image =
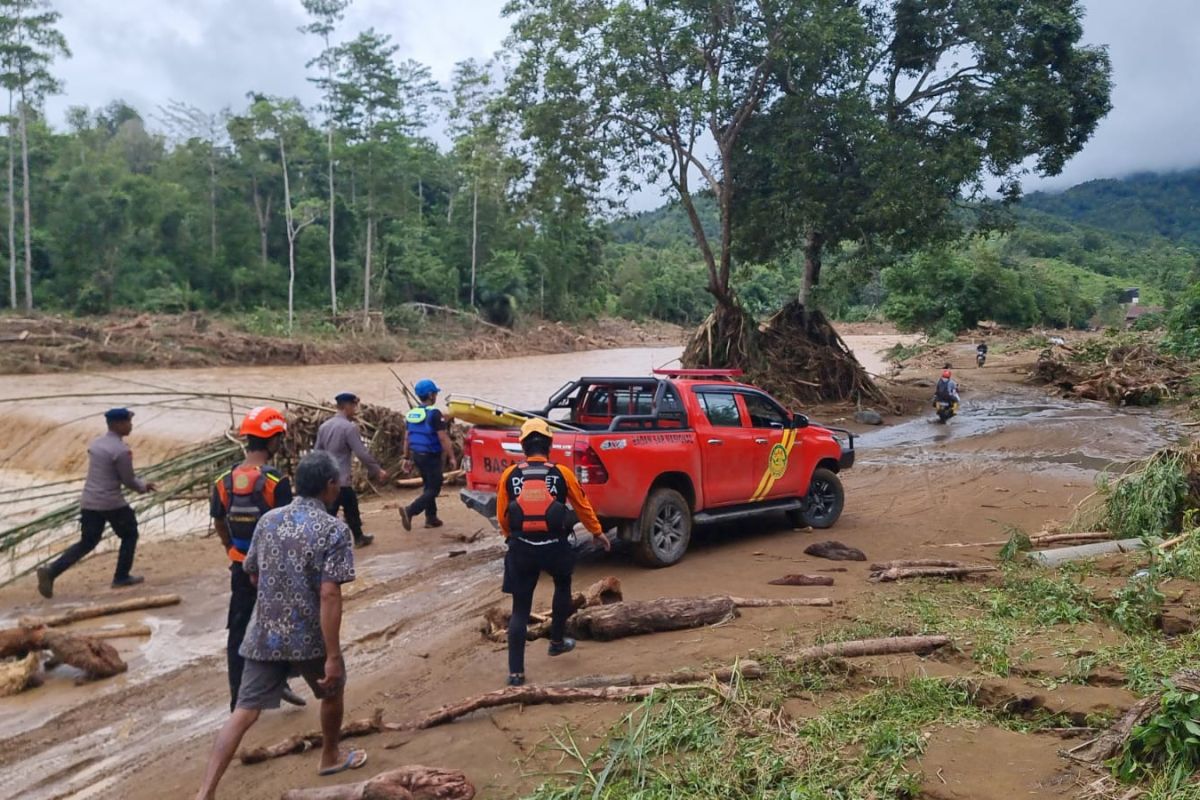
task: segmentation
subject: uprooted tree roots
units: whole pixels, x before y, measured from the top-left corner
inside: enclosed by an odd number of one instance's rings
[[[786,404],[800,406],[824,402],[867,402],[891,408],[894,403],[871,379],[844,341],[820,311],[807,309],[793,300],[767,321],[757,326],[740,307],[720,305],[698,329],[685,350],[682,360],[686,368],[741,368],[750,381],[760,386]]]
[[[1069,348],[1049,349],[1042,352],[1030,377],[1037,383],[1055,386],[1064,396],[1103,401],[1120,406],[1142,406],[1153,405],[1179,396],[1189,377],[1189,370],[1186,364],[1146,344],[1132,344],[1113,347],[1098,365],[1082,358],[1081,354]]]

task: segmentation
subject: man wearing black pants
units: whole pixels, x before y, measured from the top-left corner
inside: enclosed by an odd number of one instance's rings
[[[329,512],[336,516],[340,508],[344,513],[345,521],[351,530],[356,548],[371,545],[374,536],[364,533],[357,495],[353,487],[352,456],[357,457],[366,469],[370,478],[381,482],[387,480],[388,474],[364,445],[361,433],[355,421],[359,410],[360,400],[358,396],[348,391],[335,396],[338,413],[323,423],[318,430],[314,450],[330,452],[339,466],[341,489]]]
[[[527,629],[535,591],[541,572],[549,573],[554,581],[549,656],[559,656],[574,649],[575,641],[564,636],[566,622],[573,610],[571,586],[575,557],[568,538],[576,517],[607,551],[611,545],[573,472],[548,462],[553,435],[549,426],[543,419],[531,419],[521,428],[520,439],[526,460],[507,469],[500,478],[497,496],[497,520],[509,546],[505,560],[503,591],[512,595],[512,610],[508,630],[508,686],[519,686],[525,683],[524,663]]]
[[[432,380],[424,379],[415,384],[415,392],[421,405],[411,410],[406,416],[405,458],[417,468],[422,480],[422,494],[410,506],[401,506],[399,510],[403,527],[411,531],[413,517],[425,513],[425,528],[438,528],[444,524],[438,516],[437,500],[443,485],[443,469],[450,471],[456,468],[453,447],[448,434],[448,419],[435,406],[440,390]]]
[[[38,589],[44,598],[52,598],[55,579],[96,548],[101,541],[105,525],[110,525],[121,542],[112,587],[119,588],[141,584],[144,578],[131,574],[138,538],[138,525],[136,515],[125,499],[122,488],[126,487],[141,494],[157,490],[156,483],[144,481],[134,473],[131,450],[123,441],[132,431],[132,412],[124,408],[113,408],[104,414],[109,432],[90,443],[88,448],[89,462],[88,471],[80,501],[81,538],[50,565],[37,569]]]

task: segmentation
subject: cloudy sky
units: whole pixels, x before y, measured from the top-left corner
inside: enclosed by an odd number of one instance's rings
[[[240,105],[249,90],[314,99],[303,66],[315,53],[316,43],[296,30],[305,20],[300,0],[53,0],[75,57],[55,68],[66,84],[66,94],[50,101],[50,121],[60,124],[67,105],[99,106],[120,97],[147,114],[172,98],[208,109]],[[1195,101],[1200,81],[1200,0],[1085,0],[1087,42],[1109,44],[1115,71],[1114,109],[1085,150],[1047,188],[1067,186],[1090,178],[1116,176],[1143,169],[1168,169],[1200,165],[1200,104]],[[393,35],[402,56],[429,63],[438,79],[447,80],[455,62],[472,57],[485,59],[501,47],[507,29],[499,13],[504,0],[355,0],[342,28],[346,37],[371,26]]]

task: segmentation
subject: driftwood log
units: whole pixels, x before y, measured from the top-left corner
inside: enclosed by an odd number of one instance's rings
[[[960,561],[931,559],[912,559],[908,560],[896,560],[870,565],[870,571],[875,572],[880,572],[895,568],[930,567],[956,567],[969,566]]]
[[[1030,537],[1031,544],[1035,547],[1052,544],[1086,543],[1111,539],[1112,535],[1108,532],[1094,532],[1067,533],[1053,534],[1043,534]],[[989,547],[995,546],[999,547],[1007,544],[1009,540],[994,540],[996,541],[944,543],[935,546],[951,548]]]
[[[409,766],[385,772],[365,781],[337,786],[290,790],[282,795],[282,800],[473,800],[476,793],[475,789],[462,772],[419,766]]]
[[[701,627],[726,621],[736,616],[737,612],[733,599],[727,596],[686,598],[664,598],[648,601],[633,601],[583,609],[568,621],[568,630],[578,638],[606,641],[636,635]]]
[[[423,479],[419,477],[414,478],[404,478],[395,480],[394,485],[400,488],[418,488],[422,486]],[[450,485],[464,477],[465,471],[460,469],[449,472],[443,474],[443,481],[445,485]]]
[[[6,629],[0,632],[0,659],[15,657],[23,658],[32,653],[49,649],[57,662],[66,663],[79,669],[90,679],[108,678],[126,671],[127,666],[113,647],[105,642],[43,627]]]
[[[573,605],[575,610],[603,605],[607,605],[622,602],[623,596],[620,580],[614,576],[607,576],[592,584],[586,591],[573,594]],[[485,611],[482,632],[486,638],[501,643],[507,641],[507,630],[512,611],[500,606],[493,606]],[[526,635],[527,642],[548,637],[552,621],[550,611],[531,613]]]
[[[177,595],[163,595],[153,597],[139,598],[92,606],[77,608],[61,614],[42,618],[30,617],[22,618],[20,624],[24,627],[57,627],[83,620],[147,609],[164,607],[179,604],[182,599]]]
[[[569,704],[574,702],[627,700],[649,697],[657,691],[711,691],[714,683],[729,682],[737,673],[747,679],[761,678],[767,673],[757,661],[744,661],[731,667],[714,671],[682,671],[639,675],[587,676],[558,684],[535,686],[508,687],[444,706],[420,719],[399,723],[382,723],[380,710],[372,719],[350,724],[343,729],[343,736],[368,734],[382,731],[401,732],[426,729],[445,724],[477,711],[511,705]],[[929,635],[840,642],[806,648],[784,657],[783,662],[791,665],[811,661],[896,654],[927,654],[950,643],[949,636]],[[244,751],[240,757],[243,763],[249,764],[307,750],[320,745],[320,733],[312,733],[302,737],[292,737],[275,745]]]
[[[948,577],[961,578],[969,575],[998,571],[995,566],[958,566],[956,567],[921,567],[893,568],[871,574],[869,579],[876,582],[892,582],[911,578],[934,577]]]
[[[294,753],[302,753],[322,746],[323,736],[319,730],[296,735],[270,746],[244,749],[239,755],[240,762],[247,765],[253,764]],[[371,718],[355,720],[343,725],[340,736],[344,739],[377,733],[387,730],[383,722],[383,708],[376,708]]]
[[[860,550],[836,541],[828,541],[811,544],[804,550],[805,554],[836,561],[867,561],[866,555]]]
[[[152,630],[149,625],[139,624],[103,629],[73,630],[69,632],[73,635],[98,640],[146,637],[152,635]]]
[[[829,607],[833,605],[833,601],[829,598],[752,598],[730,597],[736,608],[764,608],[787,607]]]
[[[800,574],[789,574],[773,580],[769,581],[769,585],[800,586],[832,586],[835,579],[831,576],[823,576]]]
[[[1135,728],[1144,723],[1159,707],[1164,692],[1159,691],[1138,701],[1107,730],[1098,737],[1063,753],[1070,758],[1087,763],[1100,764],[1119,755]],[[1183,691],[1200,693],[1200,670],[1184,670],[1171,677],[1170,682],[1177,688]]]

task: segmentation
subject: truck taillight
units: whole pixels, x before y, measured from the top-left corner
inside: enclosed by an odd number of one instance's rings
[[[464,455],[461,464],[461,469],[466,473],[470,473],[472,461],[470,455]]]
[[[575,472],[580,484],[604,484],[610,479],[607,471],[595,450],[584,442],[580,442],[576,444],[575,455]]]

